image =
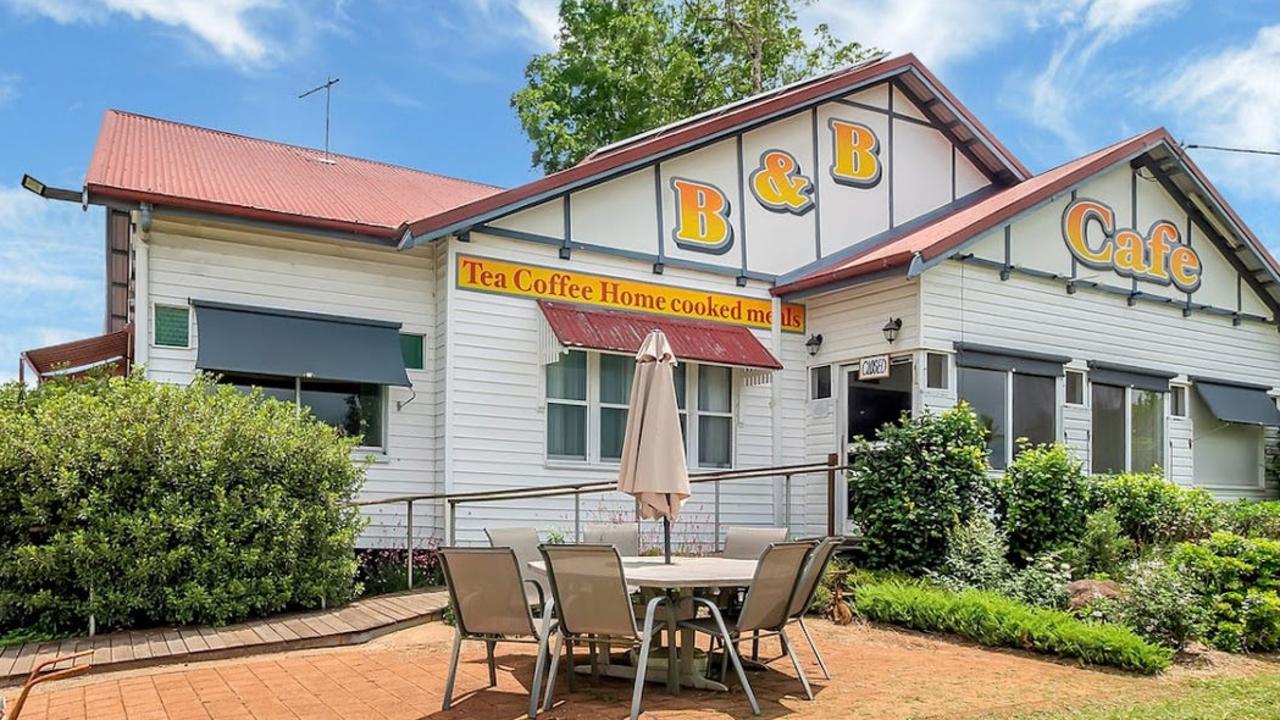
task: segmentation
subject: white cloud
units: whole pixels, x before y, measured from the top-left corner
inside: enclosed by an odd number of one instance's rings
[[[148,21],[191,34],[222,59],[243,68],[267,65],[289,53],[296,43],[324,20],[309,16],[292,0],[2,0],[20,14],[44,17],[61,24],[86,23],[101,24],[116,16],[126,16],[136,21]],[[341,17],[340,3],[334,11]]]
[[[1225,48],[1214,54],[1199,54],[1185,66],[1167,74],[1167,80],[1147,93],[1145,98],[1177,118],[1176,129],[1184,142],[1280,151],[1280,64],[1280,24],[1262,27],[1246,44]],[[1191,150],[1198,162],[1213,177],[1248,197],[1280,200],[1280,161],[1278,157]]]
[[[19,88],[21,81],[21,76],[13,73],[4,73],[0,72],[0,107],[16,99],[21,94]]]
[[[541,52],[554,49],[559,28],[559,0],[466,0],[473,16],[465,19],[486,33],[517,37],[532,49]]]

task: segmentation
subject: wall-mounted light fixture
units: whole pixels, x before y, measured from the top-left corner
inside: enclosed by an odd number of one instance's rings
[[[902,326],[902,322],[901,318],[896,318],[890,317],[882,329],[886,341],[890,344],[895,343]]]
[[[805,345],[810,356],[815,356],[819,351],[823,342],[823,336],[820,334],[813,334],[806,340]]]

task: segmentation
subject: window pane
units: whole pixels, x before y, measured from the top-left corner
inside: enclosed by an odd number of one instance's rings
[[[1080,372],[1068,371],[1065,374],[1065,402],[1069,404],[1080,405],[1084,405],[1084,374]]]
[[[1091,442],[1092,462],[1091,472],[1098,474],[1121,472],[1125,471],[1125,414],[1124,401],[1125,389],[1117,386],[1102,385],[1095,382],[1092,386],[1092,438]]]
[[[635,359],[628,356],[601,354],[600,359],[600,402],[608,404],[628,404],[634,373]]]
[[[547,403],[547,451],[549,456],[565,458],[586,459],[586,406]]]
[[[156,305],[154,309],[155,337],[154,343],[159,346],[176,347],[189,347],[189,308],[183,307]]]
[[[400,338],[403,360],[406,369],[416,370],[420,370],[424,368],[423,335],[400,334]]]
[[[680,363],[675,366],[673,373],[673,380],[675,387],[678,408],[682,410],[686,409],[687,379],[687,369],[688,365],[685,363]]]
[[[1006,414],[1006,390],[1007,374],[1002,371],[962,367],[958,371],[958,389],[960,399],[969,403],[979,420],[989,433],[988,446],[990,453],[990,463],[993,468],[1002,469],[1006,466],[1007,445]]]
[[[948,356],[940,353],[927,353],[927,387],[931,389],[946,389],[948,377]]]
[[[1164,393],[1134,388],[1132,392],[1131,420],[1132,424],[1132,471],[1150,471],[1153,467],[1164,465],[1163,439],[1164,413]]]
[[[616,408],[601,408],[600,436],[600,455],[603,460],[620,460],[628,414],[628,410]]]
[[[699,465],[703,467],[731,467],[731,457],[732,419],[727,417],[707,416],[698,417],[699,445]]]
[[[1186,417],[1187,413],[1186,398],[1186,394],[1187,388],[1182,386],[1172,386],[1170,389],[1170,396],[1171,402],[1170,415],[1177,417]]]
[[[296,390],[294,378],[224,374],[219,379],[220,383],[234,386],[243,392],[249,393],[256,389],[260,390],[264,396],[273,398],[293,404],[296,400]]]
[[[374,447],[382,445],[382,424],[381,387],[376,385],[335,382],[307,381],[303,380],[300,399],[302,405],[309,408],[316,418],[336,428],[344,435],[363,438],[360,445]]]
[[[546,365],[546,392],[548,398],[577,400],[586,401],[586,354],[581,351],[570,351],[561,355],[559,361]]]
[[[732,412],[731,392],[732,372],[729,367],[704,365],[699,367],[698,390],[698,409],[702,411],[726,413]]]
[[[899,421],[904,413],[910,413],[912,404],[912,364],[893,364],[888,378],[873,380],[858,380],[851,377],[848,384],[847,408],[849,421],[849,439],[864,437],[871,439],[882,425]]]
[[[811,399],[825,399],[831,397],[831,366],[819,366],[810,369],[810,377]]]
[[[1043,444],[1056,442],[1056,382],[1055,378],[1014,373],[1013,378],[1013,435],[1014,439],[1025,438],[1032,444]],[[1017,454],[1017,445],[1013,449]]]

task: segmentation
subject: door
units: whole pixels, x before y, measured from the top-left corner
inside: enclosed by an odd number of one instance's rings
[[[859,380],[857,363],[840,367],[840,388],[841,392],[839,429],[841,446],[846,459],[852,442],[860,438],[874,440],[878,429],[885,424],[897,422],[904,413],[911,414],[913,405],[913,367],[910,355],[892,360],[889,377],[875,380]],[[838,506],[846,508],[845,527],[836,530],[845,533],[850,530],[847,510],[849,501],[847,483],[838,483]]]

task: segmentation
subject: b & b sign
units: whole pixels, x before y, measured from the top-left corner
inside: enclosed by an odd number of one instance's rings
[[[868,380],[888,378],[890,375],[890,361],[888,355],[878,355],[860,359],[858,378],[860,380]]]

